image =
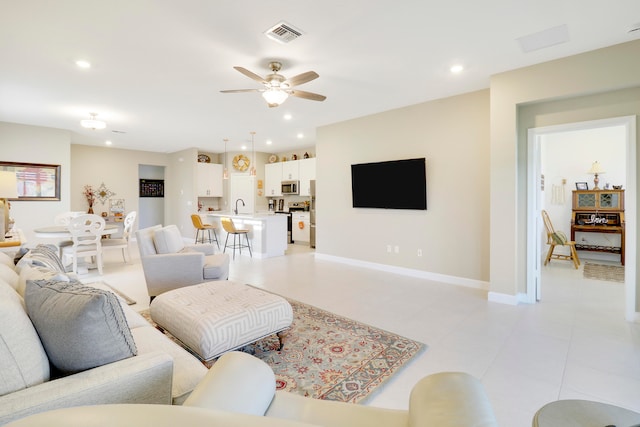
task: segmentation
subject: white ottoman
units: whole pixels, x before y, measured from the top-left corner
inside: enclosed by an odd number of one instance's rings
[[[292,309],[287,300],[279,296],[249,286],[227,281],[214,281],[176,289],[157,296],[150,305],[150,315],[154,322],[177,338],[204,361],[209,361],[228,351],[234,350],[268,336],[282,331],[290,327],[293,319]]]

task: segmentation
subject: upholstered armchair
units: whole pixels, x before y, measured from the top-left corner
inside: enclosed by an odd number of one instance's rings
[[[161,226],[157,225],[148,228],[137,230],[136,237],[148,291],[151,298],[174,289],[214,280],[227,280],[229,271],[229,256],[225,254],[214,254],[214,246],[210,244],[185,245],[184,241],[176,225]]]

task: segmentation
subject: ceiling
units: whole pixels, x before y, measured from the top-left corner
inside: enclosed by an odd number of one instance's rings
[[[314,145],[317,127],[426,101],[486,88],[493,74],[640,38],[640,31],[629,31],[640,26],[640,2],[636,0],[483,0],[323,0],[230,1],[214,0],[0,0],[0,121],[69,129],[74,143],[103,146],[107,139],[117,148],[170,152],[192,147],[211,152],[222,152],[227,137],[229,152],[250,141],[254,130],[256,151],[281,152]],[[291,97],[278,108],[269,108],[258,93],[222,94],[219,90],[257,88],[261,86],[232,68],[239,65],[265,77],[268,73],[267,63],[275,59],[283,63],[281,73],[288,78],[313,69],[320,77],[298,88],[328,96],[324,103]],[[564,25],[570,40],[524,54],[518,39]],[[302,37],[281,45],[263,34],[281,20],[303,31]],[[92,111],[108,124],[105,130],[86,130],[79,125]],[[79,58],[91,62],[91,69],[81,69],[74,64]],[[466,67],[462,73],[452,74],[449,69],[456,63]]]

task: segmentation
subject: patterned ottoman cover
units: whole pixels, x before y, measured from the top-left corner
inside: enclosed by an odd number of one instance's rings
[[[279,296],[249,286],[227,281],[214,281],[172,290],[156,297],[150,305],[150,314],[153,321],[176,337],[205,361],[209,361],[228,351],[233,350],[289,328],[293,319],[292,307],[287,300]]]

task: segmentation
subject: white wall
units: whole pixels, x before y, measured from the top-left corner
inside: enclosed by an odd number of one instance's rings
[[[11,216],[16,220],[16,226],[24,231],[29,244],[38,242],[31,230],[38,227],[51,225],[55,216],[59,213],[69,210],[70,178],[71,165],[70,156],[70,132],[64,130],[0,122],[0,161],[52,164],[61,165],[61,201],[11,201]]]
[[[483,282],[489,280],[489,231],[487,226],[489,219],[489,91],[476,92],[408,107],[319,128],[317,132],[317,196],[318,200],[316,252],[332,256],[474,280]],[[426,157],[428,211],[402,211],[352,208],[350,164],[380,161],[418,157]],[[398,246],[400,253],[387,253],[387,245]],[[417,249],[422,249],[423,257],[417,256]]]
[[[640,41],[635,41],[492,76],[491,81],[491,138],[490,151],[491,173],[491,223],[491,293],[515,297],[518,291],[524,292],[526,287],[527,221],[527,148],[527,128],[640,114],[640,100],[637,89],[640,85]]]

